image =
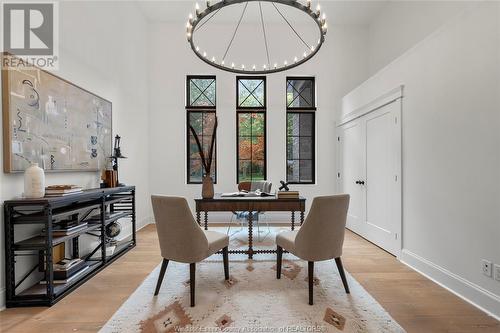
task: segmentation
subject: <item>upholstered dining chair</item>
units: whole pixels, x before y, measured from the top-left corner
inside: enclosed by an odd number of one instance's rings
[[[277,252],[277,279],[281,279],[282,255],[284,249],[301,259],[308,261],[309,304],[313,306],[313,288],[314,262],[335,259],[338,270],[345,289],[345,293],[350,293],[341,259],[345,230],[348,207],[350,198],[348,194],[337,195],[318,197],[314,198],[308,215],[301,228],[297,231],[289,231],[280,233],[276,236]]]
[[[212,231],[203,231],[195,221],[185,198],[181,197],[177,197],[153,195],[151,198],[161,252],[163,259],[161,268],[154,295],[158,295],[169,261],[172,261],[190,264],[190,301],[191,307],[195,307],[195,275],[196,263],[203,260],[222,249],[225,279],[229,280],[228,251],[229,237],[225,234]]]

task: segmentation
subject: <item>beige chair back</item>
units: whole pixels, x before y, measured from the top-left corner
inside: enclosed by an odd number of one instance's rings
[[[313,199],[312,205],[307,217],[297,234],[295,241],[295,252],[302,259],[310,261],[319,261],[332,259],[341,257],[344,238],[347,214],[350,198],[348,194],[342,194],[340,195],[317,197]]]
[[[151,198],[162,257],[169,260],[186,263],[194,263],[205,259],[209,247],[207,238],[202,230],[195,221],[185,198],[181,197],[176,197],[153,195]]]

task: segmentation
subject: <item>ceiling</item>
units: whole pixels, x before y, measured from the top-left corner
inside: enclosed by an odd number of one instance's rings
[[[354,0],[348,1],[328,1],[324,0],[319,2],[322,8],[322,12],[327,14],[329,26],[338,24],[347,25],[368,25],[372,20],[390,1],[358,1]],[[195,0],[176,0],[146,1],[137,1],[138,8],[149,22],[186,22],[189,13],[194,11]],[[226,7],[223,13],[218,14],[217,22],[234,22],[241,13],[242,4]],[[250,22],[254,21],[259,22],[260,16],[257,3],[249,4],[249,8],[245,16],[245,21]],[[267,22],[277,22],[282,18],[272,13],[273,9],[269,3],[263,2],[264,15]],[[299,11],[285,5],[288,11],[286,16],[296,21],[301,21],[306,19]],[[203,8],[205,0],[198,0],[199,4]],[[314,9],[318,2],[313,0]],[[212,0],[212,4],[218,1]]]

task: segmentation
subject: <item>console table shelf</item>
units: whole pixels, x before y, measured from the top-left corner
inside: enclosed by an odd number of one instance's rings
[[[51,306],[136,245],[136,233],[135,190],[134,185],[114,188],[92,189],[68,196],[34,199],[21,199],[4,201],[6,265],[6,307],[31,306]],[[70,258],[80,258],[86,261],[88,268],[72,281],[62,284],[54,283],[53,263],[53,247],[62,243],[70,245]],[[113,253],[108,255],[106,249],[108,239],[105,233],[106,227],[111,223],[126,218],[131,225],[132,233],[117,243]],[[81,223],[87,223],[86,227],[69,235],[55,236],[51,233],[55,224],[67,219]],[[80,253],[79,244],[79,238],[83,235],[89,235],[98,239],[98,246],[89,253]],[[23,233],[17,230],[19,225],[33,225],[39,229],[43,226],[45,233],[36,235],[25,239],[18,239]],[[16,266],[16,259],[21,256],[32,256],[36,258],[32,269],[18,273],[21,268]],[[95,258],[96,254],[100,254],[99,258]],[[39,282],[46,281],[45,285]]]

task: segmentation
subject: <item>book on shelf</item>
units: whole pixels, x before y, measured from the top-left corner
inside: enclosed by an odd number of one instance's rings
[[[277,194],[278,199],[284,199],[299,198],[299,192],[297,191],[279,191]]]
[[[101,222],[101,215],[99,214],[97,214],[92,216],[86,220],[89,224],[100,224]],[[123,212],[113,212],[115,213],[106,212],[105,215],[105,220],[109,220],[117,216],[122,215]]]
[[[70,277],[65,279],[55,279],[53,280],[54,284],[66,284],[72,282],[76,280],[83,275],[86,271],[90,269],[90,266],[86,265],[84,267],[79,270]],[[39,283],[43,285],[48,283],[46,280],[43,280]]]
[[[67,258],[60,261],[53,265],[53,272],[55,280],[65,280],[71,277],[77,273],[83,268],[89,264],[87,262],[79,258],[73,259],[69,259]]]
[[[80,224],[60,225],[54,224],[53,228],[52,229],[52,235],[55,236],[65,236],[70,235],[87,228],[88,224],[86,223],[82,223]],[[42,235],[46,235],[46,229],[42,229]]]

